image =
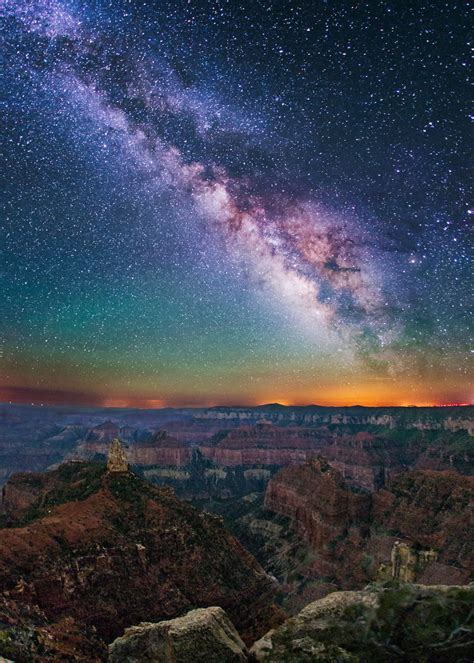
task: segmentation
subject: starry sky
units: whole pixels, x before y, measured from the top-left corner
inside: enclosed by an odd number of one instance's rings
[[[472,401],[471,299],[469,176],[468,10],[465,2],[391,1],[211,0],[5,0],[2,13],[6,72],[3,83],[6,167],[3,171],[1,334],[2,340],[0,400],[146,407],[277,402],[289,404],[384,405],[465,403]]]

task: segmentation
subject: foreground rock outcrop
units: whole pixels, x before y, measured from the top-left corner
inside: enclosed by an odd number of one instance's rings
[[[469,663],[474,658],[474,587],[425,586],[405,584],[400,585],[370,586],[363,591],[349,592],[336,592],[310,604],[296,616],[254,644],[251,650],[254,660],[267,663],[365,663],[369,661],[377,663],[406,663],[418,661],[433,663]]]
[[[107,472],[103,464],[75,462],[61,466],[52,473],[14,476],[5,492],[7,526],[0,530],[0,591],[13,617],[12,627],[7,633],[11,650],[21,641],[25,614],[32,610],[42,615],[33,619],[33,628],[62,623],[68,619],[85,632],[91,628],[102,642],[110,642],[127,627],[145,620],[152,621],[174,618],[192,608],[219,605],[226,609],[244,639],[249,643],[282,619],[282,612],[273,605],[274,584],[252,556],[226,531],[218,518],[200,512],[179,500],[167,489],[154,487],[130,472]],[[24,660],[49,660],[41,657]]]
[[[179,663],[241,663],[248,660],[247,649],[226,613],[219,607],[192,610],[182,617],[157,623],[144,623],[127,629],[122,637],[116,639],[109,647],[109,663],[164,663],[168,662]]]

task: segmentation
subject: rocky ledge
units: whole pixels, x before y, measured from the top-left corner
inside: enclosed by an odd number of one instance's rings
[[[369,661],[376,663],[405,663],[419,661],[434,663],[467,663],[474,658],[474,586],[458,587],[389,584],[369,587],[362,591],[333,593],[308,605],[296,616],[255,643],[251,650],[252,660],[268,663],[365,663]]]
[[[159,662],[188,663],[240,663],[248,660],[248,651],[235,628],[221,607],[210,607],[209,608],[192,610],[182,617],[157,623],[144,623],[127,629],[122,637],[116,639],[109,647],[109,663]]]
[[[469,663],[474,656],[474,586],[463,587],[445,586],[428,587],[421,585],[388,583],[368,586],[364,591],[335,592],[320,600],[310,603],[297,615],[264,636],[248,651],[224,611],[217,607],[190,611],[183,617],[157,623],[144,623],[129,629],[109,646],[109,663],[238,663],[243,662],[282,663],[406,663],[417,661],[428,663]]]

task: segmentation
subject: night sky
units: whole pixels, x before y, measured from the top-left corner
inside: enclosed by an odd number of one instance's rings
[[[6,0],[3,18],[5,144],[1,312],[2,344],[0,400],[134,406],[282,403],[393,405],[472,402],[468,373],[472,366],[470,253],[468,63],[468,10],[465,2],[224,1]]]

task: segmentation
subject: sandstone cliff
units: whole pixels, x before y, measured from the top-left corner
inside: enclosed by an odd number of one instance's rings
[[[148,440],[135,444],[129,448],[127,453],[129,461],[132,465],[139,466],[169,466],[181,468],[189,464],[192,459],[193,450],[188,444],[184,443],[169,435],[164,431],[157,432]]]
[[[373,524],[395,533],[421,548],[432,548],[439,552],[438,564],[450,565],[459,570],[458,582],[469,579],[469,574],[474,572],[474,478],[460,475],[454,472],[439,472],[427,470],[407,472],[396,476],[391,482],[388,490],[381,490],[373,496]]]
[[[319,457],[302,466],[290,466],[270,480],[265,496],[265,506],[269,509],[290,517],[294,520],[298,529],[316,549],[321,548],[338,537],[346,536],[351,528],[359,530],[370,520],[370,495],[356,493],[348,489],[340,473],[332,468],[327,461]]]
[[[226,467],[240,466],[249,467],[259,465],[284,465],[292,463],[303,462],[313,456],[333,438],[327,429],[283,428],[277,427],[267,423],[258,423],[254,426],[242,425],[237,428],[222,431],[200,445],[200,451],[205,458],[212,460],[215,464]]]
[[[392,479],[388,489],[382,489],[372,494],[355,492],[338,471],[319,460],[300,466],[291,466],[283,469],[270,480],[265,497],[265,505],[269,510],[290,517],[299,533],[308,543],[316,555],[312,565],[307,571],[308,578],[332,578],[337,586],[348,589],[361,586],[379,573],[390,575],[392,548],[398,539],[417,550],[433,550],[436,554],[426,558],[426,564],[415,562],[417,578],[425,582],[466,583],[474,572],[474,557],[472,543],[474,539],[474,523],[471,510],[474,496],[474,479],[451,472],[416,471],[399,474]]]

